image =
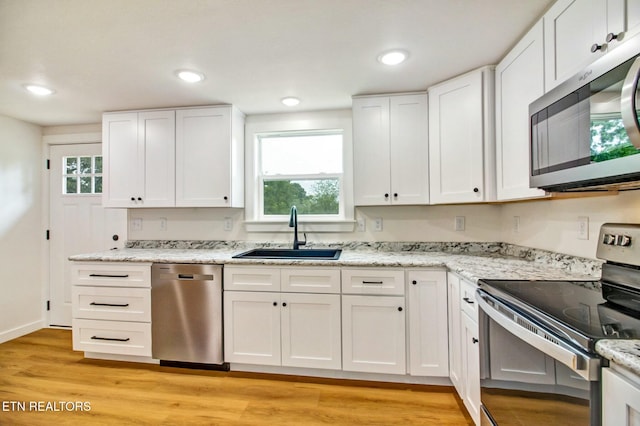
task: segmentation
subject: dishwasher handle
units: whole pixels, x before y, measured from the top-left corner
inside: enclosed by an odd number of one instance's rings
[[[165,277],[173,280],[186,281],[215,281],[214,276],[210,274],[184,274],[181,273],[170,276],[165,276]]]

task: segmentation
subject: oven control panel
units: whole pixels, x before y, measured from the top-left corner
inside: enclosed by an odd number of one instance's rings
[[[640,239],[640,224],[626,224],[606,223],[601,226],[596,255],[599,259],[633,265],[640,266],[640,248],[637,244]]]

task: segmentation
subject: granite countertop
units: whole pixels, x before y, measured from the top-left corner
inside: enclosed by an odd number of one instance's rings
[[[238,265],[372,267],[393,267],[412,268],[435,267],[445,268],[476,284],[480,279],[565,280],[599,280],[602,261],[580,258],[552,252],[499,243],[339,243],[328,244],[322,247],[341,247],[343,251],[339,260],[235,259],[231,257],[258,245],[244,242],[210,241],[135,241],[127,244],[128,248],[103,252],[74,255],[69,258],[74,261],[115,261],[169,263],[190,263]],[[596,350],[600,355],[640,375],[640,340],[602,340],[597,343]],[[260,244],[261,247],[277,247],[278,245]]]

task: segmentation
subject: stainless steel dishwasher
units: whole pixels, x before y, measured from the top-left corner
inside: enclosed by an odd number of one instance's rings
[[[161,364],[169,365],[173,363],[223,364],[222,317],[222,265],[182,264],[153,264],[151,297],[152,303],[152,357],[161,360]]]

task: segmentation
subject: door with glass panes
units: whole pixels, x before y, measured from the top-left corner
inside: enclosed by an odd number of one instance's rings
[[[50,301],[49,325],[60,326],[71,326],[71,297],[70,264],[68,257],[75,254],[108,250],[114,248],[122,248],[126,239],[126,222],[127,214],[125,209],[106,209],[102,207],[102,163],[101,144],[75,144],[73,145],[51,145],[50,150],[49,192],[50,196],[49,243]]]

